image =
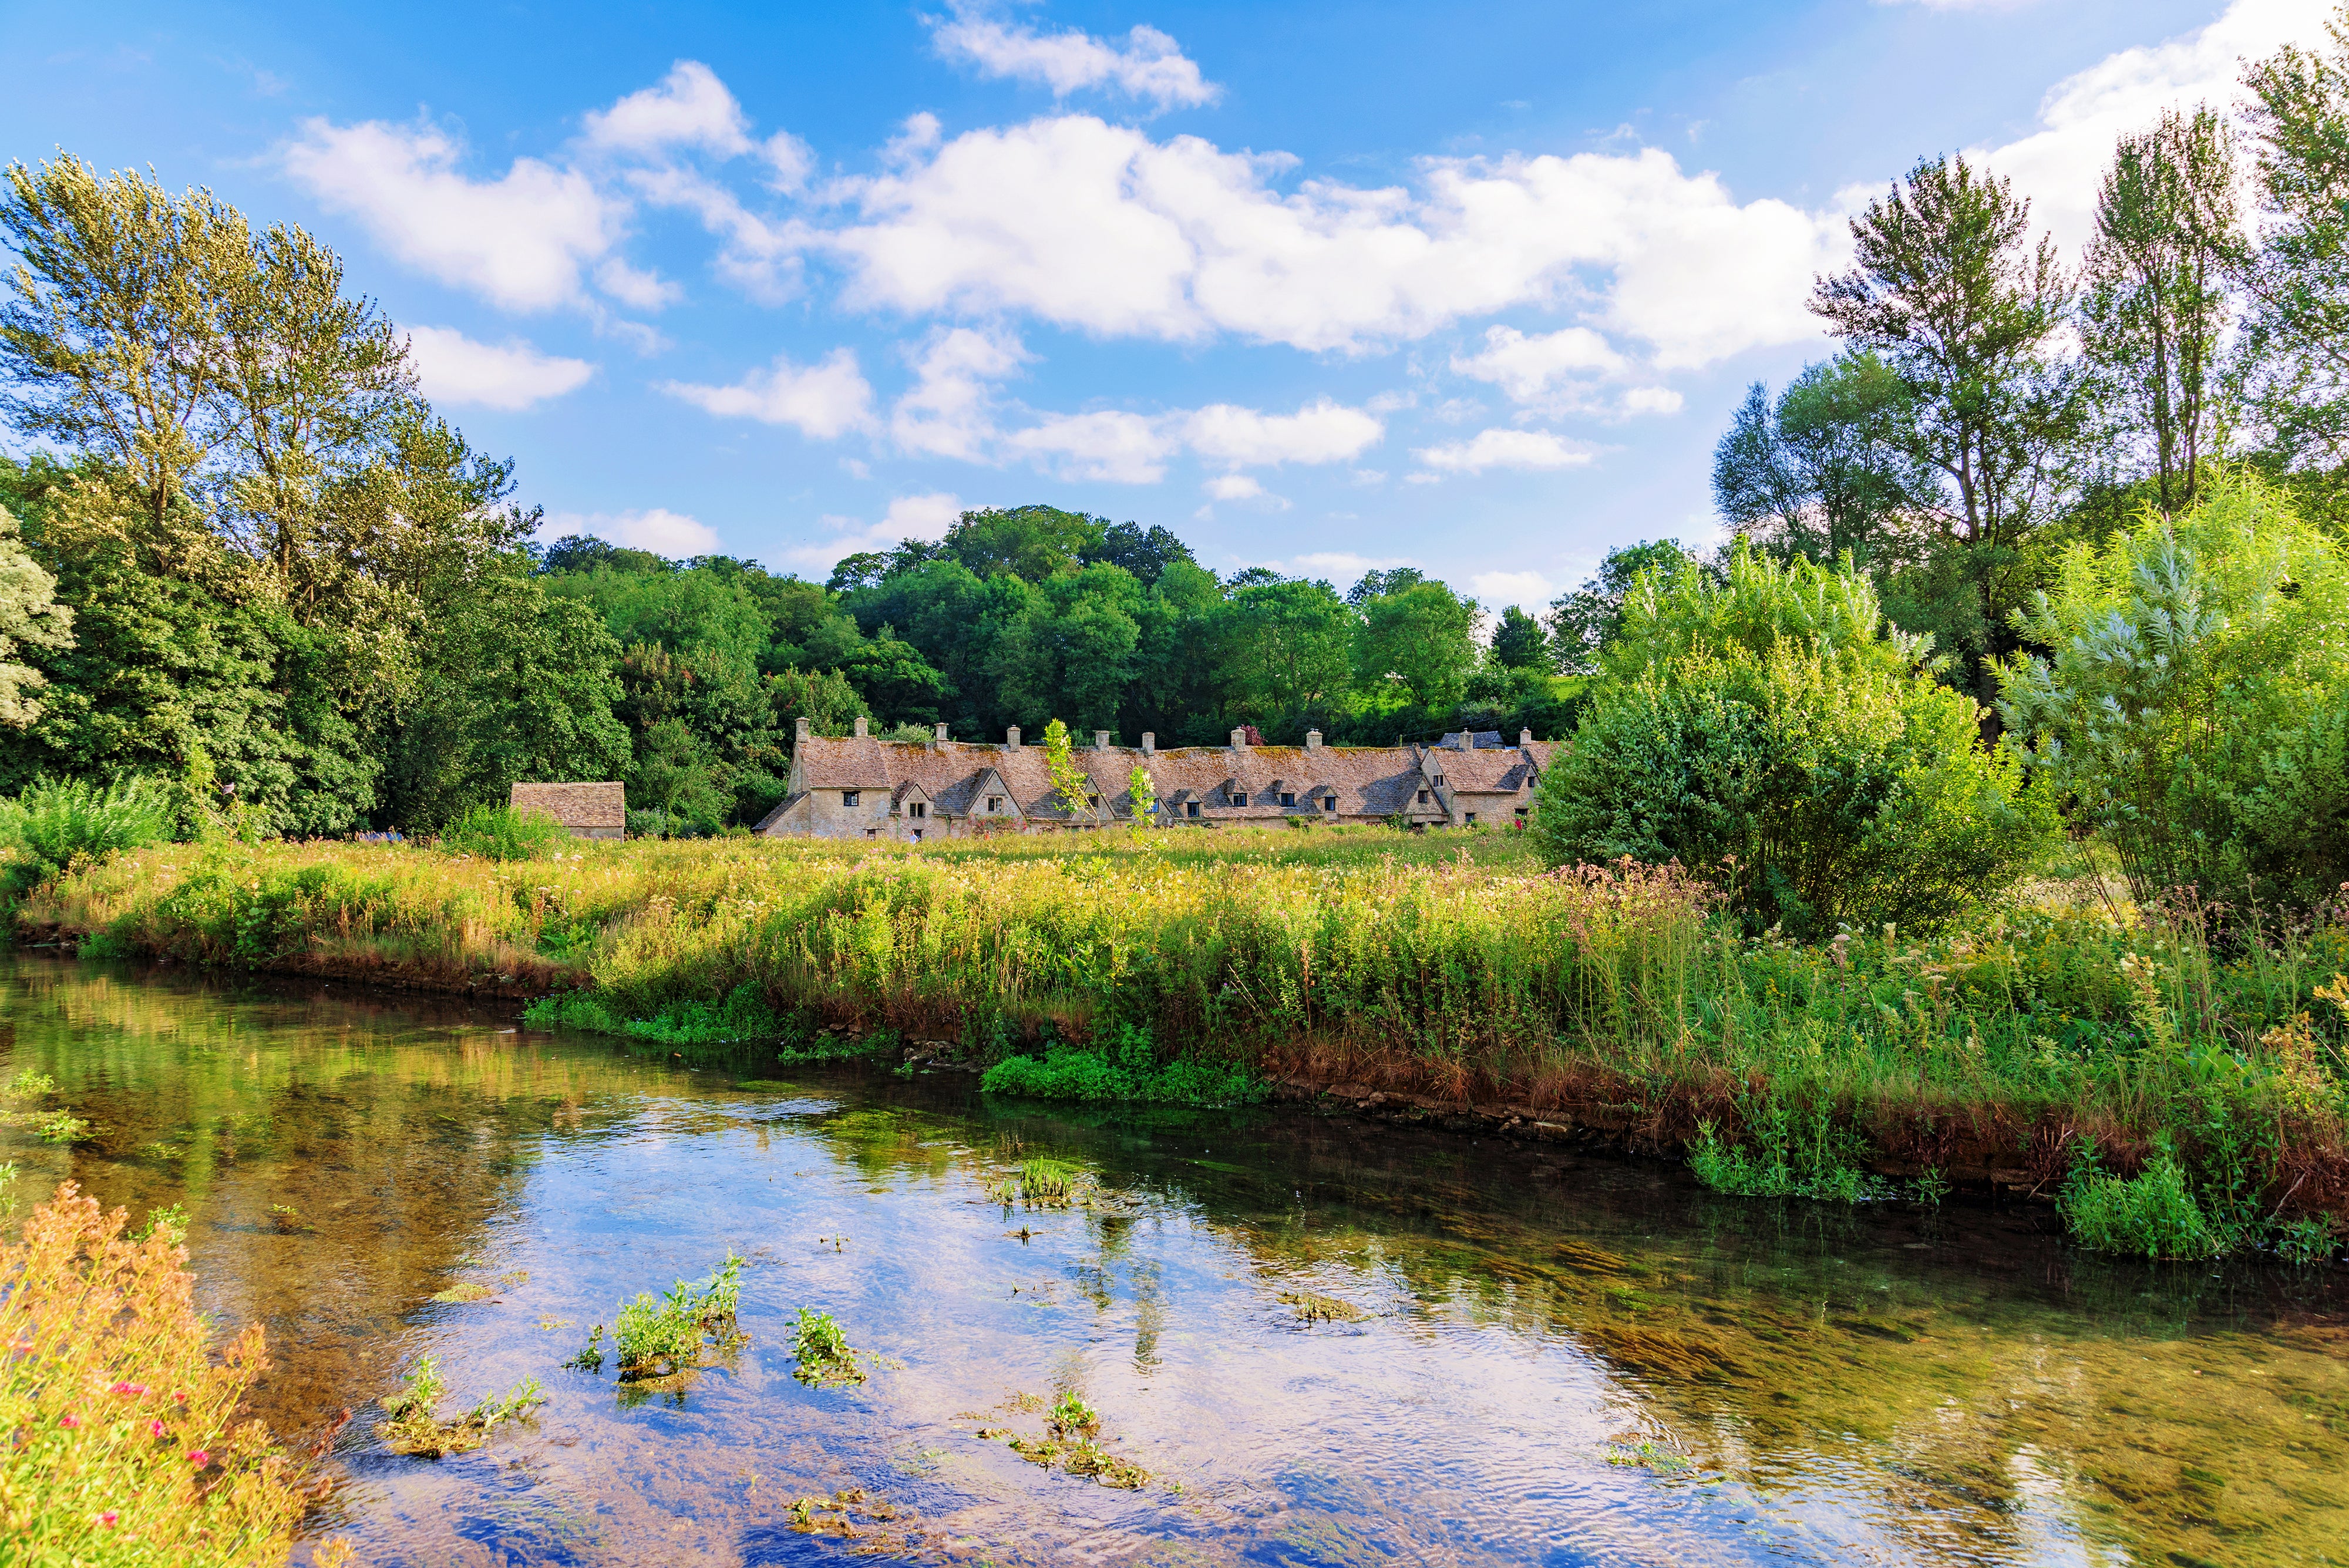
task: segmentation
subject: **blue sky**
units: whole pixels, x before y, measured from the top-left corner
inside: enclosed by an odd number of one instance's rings
[[[1779,381],[1830,348],[1802,306],[1812,275],[1842,262],[1846,214],[1923,154],[1970,149],[2014,178],[2060,239],[2077,244],[2112,138],[2172,102],[2232,102],[2237,59],[2321,36],[2323,0],[2009,0],[1994,3],[972,5],[538,5],[0,6],[12,68],[0,119],[9,157],[69,152],[213,189],[259,219],[295,221],[327,239],[412,341],[428,391],[481,448],[518,458],[522,492],[553,524],[676,554],[720,549],[821,578],[840,554],[942,530],[957,507],[1040,501],[1176,530],[1218,571],[1261,564],[1348,582],[1369,566],[1415,564],[1498,608],[1570,587],[1615,544],[1711,535],[1710,450],[1747,381]]]

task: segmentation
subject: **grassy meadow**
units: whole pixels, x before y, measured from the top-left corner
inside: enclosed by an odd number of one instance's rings
[[[1027,837],[915,847],[747,840],[561,842],[543,858],[505,860],[418,846],[218,842],[156,846],[80,866],[32,889],[17,918],[98,953],[132,953],[537,996],[533,1017],[754,1057],[949,1039],[993,1064],[989,1088],[1100,1097],[1241,1098],[1281,1079],[1508,1105],[1642,1148],[1688,1151],[1705,1179],[1726,1189],[1861,1198],[1985,1179],[2064,1194],[2086,1224],[2112,1206],[2158,1204],[2189,1169],[2207,1221],[2240,1239],[2299,1220],[2302,1251],[2348,1210],[2348,929],[2333,919],[2265,931],[2220,951],[2192,911],[2138,911],[2082,866],[1930,939],[1887,929],[1812,944],[1738,936],[1702,885],[1671,869],[1545,868],[1516,835],[1309,827],[1290,832]]]

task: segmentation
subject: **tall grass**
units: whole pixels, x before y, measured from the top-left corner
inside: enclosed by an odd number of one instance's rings
[[[195,961],[400,972],[468,985],[518,980],[593,992],[589,1012],[658,1038],[838,1025],[961,1041],[999,1069],[995,1087],[1135,1098],[1184,1065],[1186,1098],[1226,1098],[1262,1076],[1299,1075],[1531,1106],[1648,1147],[1689,1147],[1710,1122],[1715,1169],[1753,1189],[1875,1191],[1837,1175],[1860,1158],[1888,1174],[1937,1173],[2058,1190],[2091,1139],[2115,1177],[2133,1178],[2168,1134],[2213,1221],[2251,1234],[2278,1208],[2349,1214],[2344,1008],[2316,994],[2349,966],[2349,937],[2336,919],[2218,942],[2201,911],[2026,901],[1927,940],[1888,929],[1813,944],[1742,937],[1713,915],[1707,888],[1669,867],[1539,868],[1505,835],[1149,834],[910,849],[743,841],[581,846],[554,861],[502,864],[393,846],[172,846],[86,867],[38,890],[25,918]]]

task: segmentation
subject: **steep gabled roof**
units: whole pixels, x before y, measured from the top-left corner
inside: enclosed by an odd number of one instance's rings
[[[899,749],[869,736],[830,737],[811,735],[799,741],[794,763],[806,764],[800,783],[806,788],[888,789],[894,785],[889,753]]]

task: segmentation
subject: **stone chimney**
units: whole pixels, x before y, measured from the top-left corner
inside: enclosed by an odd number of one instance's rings
[[[1529,748],[1534,741],[1534,736],[1529,728],[1522,728],[1517,744],[1522,748]]]
[[[854,722],[854,735],[858,738],[866,738],[868,734],[868,719],[863,715],[858,715]]]
[[[942,752],[948,740],[948,725],[942,722],[936,724],[932,749],[936,752]]]
[[[1317,730],[1309,730],[1306,736],[1305,748],[1309,753],[1318,753],[1322,748],[1322,733]]]
[[[807,717],[802,716],[795,721],[794,737],[795,746],[803,746],[810,738],[812,731],[811,722]]]
[[[1144,732],[1141,738],[1141,751],[1145,757],[1154,754],[1154,732]]]
[[[1230,748],[1237,751],[1247,749],[1246,728],[1235,728],[1230,732]]]
[[[1007,731],[1006,750],[1016,752],[1020,749],[1021,732],[1019,726],[1009,726]]]
[[[1094,733],[1095,751],[1104,753],[1110,749],[1111,732],[1104,730],[1097,730]]]

